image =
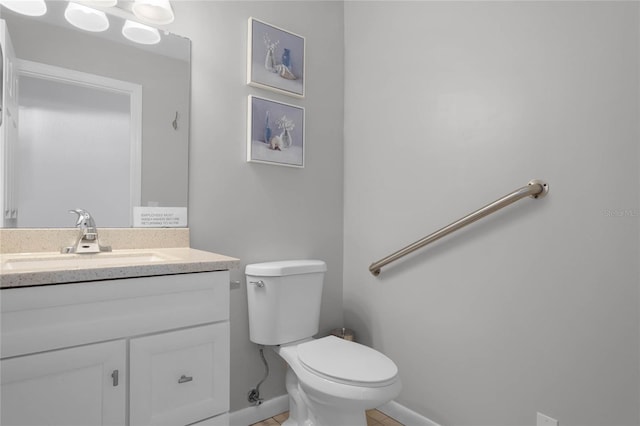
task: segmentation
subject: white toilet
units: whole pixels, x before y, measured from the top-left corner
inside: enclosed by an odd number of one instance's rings
[[[360,344],[331,336],[315,339],[311,337],[318,332],[323,281],[326,263],[318,260],[291,260],[247,265],[245,270],[247,282],[250,340],[258,344],[270,346],[288,363],[286,386],[289,395],[290,415],[284,426],[366,426],[365,410],[377,407],[396,397],[402,389],[397,367],[392,360],[376,350]]]

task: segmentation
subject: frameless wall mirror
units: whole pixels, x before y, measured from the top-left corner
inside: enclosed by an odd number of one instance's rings
[[[91,211],[99,227],[130,227],[133,223],[132,207],[187,207],[190,82],[190,40],[161,30],[152,37],[133,42],[123,33],[135,34],[137,30],[126,23],[127,12],[114,8],[104,9],[109,27],[99,32],[84,30],[70,24],[65,17],[68,1],[47,1],[47,11],[43,16],[32,17],[18,14],[0,5],[0,34],[3,62],[1,145],[2,170],[0,180],[3,227],[72,227],[75,222],[67,210],[81,208]]]

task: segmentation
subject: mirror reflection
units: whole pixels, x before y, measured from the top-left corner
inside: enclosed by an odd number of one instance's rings
[[[75,222],[68,209],[82,208],[91,212],[99,227],[129,227],[133,224],[132,209],[137,206],[160,207],[187,207],[190,73],[190,43],[188,39],[161,31],[156,33],[160,40],[155,44],[143,44],[130,41],[123,34],[127,13],[117,8],[104,9],[109,27],[101,32],[86,31],[70,25],[64,17],[68,1],[48,1],[46,15],[35,17],[20,15],[0,5],[0,43],[2,50],[3,93],[1,130],[3,171],[0,180],[3,227],[73,227]],[[136,33],[128,24],[130,34]]]

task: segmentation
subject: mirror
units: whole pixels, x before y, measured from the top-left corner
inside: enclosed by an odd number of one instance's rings
[[[39,17],[23,16],[0,5],[0,18],[5,22],[2,47],[4,73],[16,70],[5,78],[2,115],[3,157],[3,175],[1,180],[3,227],[74,227],[75,221],[68,209],[85,208],[94,216],[98,227],[128,227],[134,224],[132,207],[187,207],[190,82],[190,40],[161,30],[159,43],[152,45],[134,43],[122,36],[122,29],[128,13],[118,8],[102,9],[108,14],[109,28],[103,32],[88,32],[70,25],[64,18],[67,1],[47,1],[48,13]],[[12,110],[8,90],[14,86],[6,83],[15,77],[17,107]],[[18,132],[10,131],[13,123]]]

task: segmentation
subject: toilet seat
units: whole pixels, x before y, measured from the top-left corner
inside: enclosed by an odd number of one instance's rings
[[[303,367],[314,374],[332,381],[350,385],[366,387],[382,387],[390,384],[397,380],[398,370],[394,362],[382,353],[361,344],[344,340],[333,336],[328,336],[323,338],[302,343],[297,346],[298,359]]]

